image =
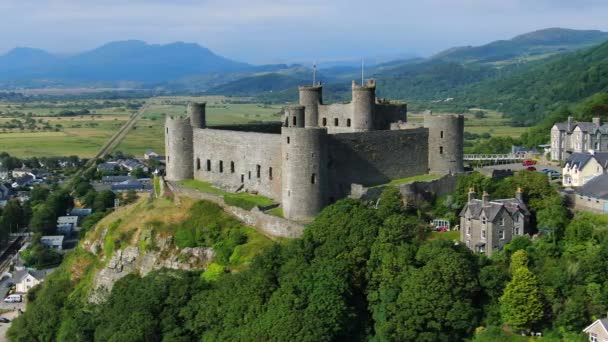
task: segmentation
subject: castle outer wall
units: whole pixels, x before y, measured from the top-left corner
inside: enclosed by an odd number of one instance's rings
[[[281,173],[281,135],[274,134],[208,129],[195,129],[193,134],[194,144],[194,179],[205,181],[218,185],[229,191],[237,191],[242,187],[250,191],[256,191],[261,194],[281,202],[281,186],[282,182]]]

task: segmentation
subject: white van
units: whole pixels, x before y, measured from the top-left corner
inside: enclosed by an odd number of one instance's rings
[[[8,296],[3,300],[7,303],[23,302],[22,301],[22,296],[18,294],[12,294]]]

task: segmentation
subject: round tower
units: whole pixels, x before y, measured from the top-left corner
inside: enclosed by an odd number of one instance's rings
[[[189,179],[193,179],[193,133],[190,118],[179,118],[167,117],[165,125],[165,137],[166,171],[166,176],[167,180],[176,181]]]
[[[193,129],[198,128],[206,128],[206,103],[201,103],[189,102],[187,109],[188,115],[190,118],[191,126]]]
[[[354,80],[352,83],[352,126],[355,131],[369,131],[374,129],[373,121],[375,105],[375,90],[376,86],[374,80],[370,80],[364,85],[358,86]]]
[[[285,108],[285,120],[284,118],[285,127],[293,127],[304,128],[305,124],[305,106],[299,105],[293,105]]]
[[[305,123],[305,127],[319,127],[319,111],[318,107],[322,102],[322,86],[318,85],[319,86],[299,86],[299,104],[306,107]]]
[[[283,127],[282,132],[282,199],[283,213],[287,219],[304,220],[312,218],[320,212],[328,202],[328,178],[327,163],[328,159],[327,146],[327,130],[323,128],[301,128]]]
[[[441,115],[434,115],[427,112],[424,116],[424,127],[428,128],[429,132],[428,144],[429,154],[428,161],[430,173],[447,174],[464,172],[463,159],[464,133],[464,117],[460,115],[447,114]]]

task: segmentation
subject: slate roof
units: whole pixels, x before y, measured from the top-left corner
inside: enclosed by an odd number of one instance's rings
[[[594,156],[588,153],[572,153],[566,162],[566,165],[570,165],[570,167],[576,166],[579,170],[583,168],[589,161]]]
[[[588,182],[578,189],[577,193],[580,195],[593,198],[604,199],[608,199],[608,174],[604,174],[595,177],[588,181]]]
[[[594,155],[595,158],[598,162],[603,168],[607,168],[608,166],[608,152],[595,152]]]
[[[591,122],[579,122],[581,123],[577,123],[573,126],[578,127],[579,127],[582,132],[594,132],[598,127],[595,123]]]
[[[22,270],[20,271],[16,271],[13,276],[12,278],[14,283],[19,283],[24,279],[27,274],[29,274],[38,280],[42,280],[44,277],[45,273],[44,271],[26,270]]]
[[[557,123],[553,124],[558,128],[559,131],[566,131],[568,127],[568,126],[567,122],[562,122],[561,123]]]
[[[531,215],[525,203],[515,198],[511,198],[509,199],[490,200],[485,207],[481,199],[474,199],[467,203],[460,213],[460,217],[464,217],[467,209],[471,212],[471,218],[475,219],[479,219],[483,211],[490,222],[493,221],[503,208],[509,212],[512,215],[520,210],[525,216]]]

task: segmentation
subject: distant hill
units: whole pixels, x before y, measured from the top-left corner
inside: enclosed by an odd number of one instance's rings
[[[599,44],[608,40],[608,32],[604,32],[595,30],[578,30],[558,28],[549,28],[517,36],[509,40],[500,40],[484,45],[476,47],[469,46],[452,48],[444,51],[432,57],[432,59],[445,61],[468,62],[491,63],[514,61],[524,61],[553,54],[577,50]]]
[[[85,83],[129,81],[144,83],[159,82],[188,76],[193,74],[224,73],[253,69],[253,66],[228,59],[218,55],[199,45],[181,42],[164,45],[148,44],[141,41],[124,41],[110,43],[93,50],[75,55],[61,58],[40,50],[19,48],[11,51],[5,55],[0,57],[0,80],[28,80],[33,83],[37,79],[54,80],[58,82]]]

